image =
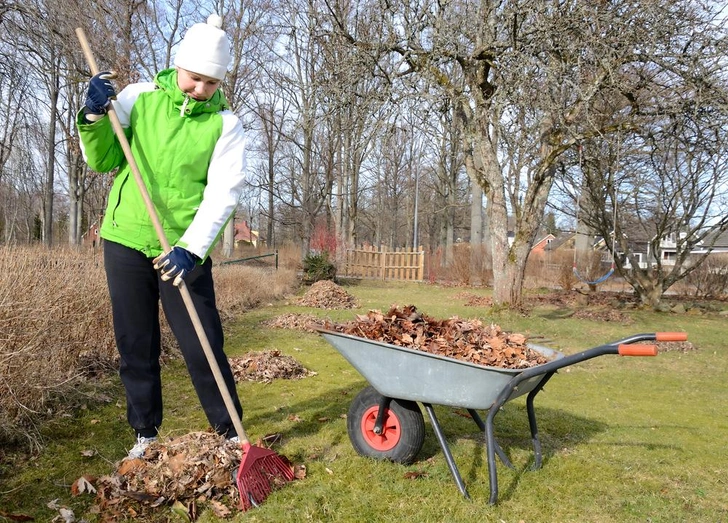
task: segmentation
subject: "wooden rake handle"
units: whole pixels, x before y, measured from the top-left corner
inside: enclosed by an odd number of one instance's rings
[[[188,289],[183,279],[178,286],[182,298],[215,379],[217,385],[238,436],[243,444],[250,443],[236,409],[231,395],[222,375],[211,346]],[[137,164],[136,163],[122,125],[111,103],[106,110],[113,128],[122,148],[126,159],[131,169],[137,186],[142,196],[149,215],[152,221],[156,234],[165,253],[169,252],[171,248]],[[84,31],[79,27],[75,31],[93,76],[100,72]]]

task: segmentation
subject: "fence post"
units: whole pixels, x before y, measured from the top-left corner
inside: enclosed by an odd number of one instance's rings
[[[386,247],[383,243],[380,246],[380,256],[381,258],[380,263],[381,279],[384,280],[386,279]]]
[[[419,246],[418,258],[419,260],[417,272],[418,280],[423,281],[424,279],[424,251],[423,246]]]

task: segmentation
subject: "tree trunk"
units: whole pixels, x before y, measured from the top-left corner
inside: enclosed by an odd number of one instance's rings
[[[43,244],[47,247],[52,247],[54,192],[55,152],[55,148],[57,121],[57,105],[59,94],[59,78],[54,68],[49,84],[50,98],[49,102],[50,116],[47,138],[47,153],[46,176],[43,197],[43,225],[42,238]],[[50,62],[55,65],[55,58],[52,54]]]
[[[472,190],[471,211],[470,246],[471,246],[470,255],[470,282],[471,286],[478,286],[482,285],[482,280],[481,276],[482,272],[482,211],[483,190],[479,184],[474,181],[471,185]]]

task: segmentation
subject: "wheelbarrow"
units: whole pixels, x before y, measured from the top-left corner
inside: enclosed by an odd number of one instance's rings
[[[494,418],[507,401],[528,393],[526,404],[534,455],[533,471],[542,467],[542,453],[534,407],[535,396],[559,369],[603,355],[614,354],[625,356],[657,356],[657,345],[638,343],[648,341],[686,341],[687,335],[681,332],[642,333],[567,356],[544,346],[529,344],[530,348],[540,353],[548,359],[547,363],[525,369],[511,369],[483,366],[418,350],[375,341],[321,328],[317,331],[371,384],[359,393],[352,402],[347,417],[347,431],[354,449],[362,456],[408,464],[414,461],[424,442],[425,432],[424,420],[417,403],[423,404],[457,487],[465,498],[470,498],[432,405],[440,405],[466,409],[481,431],[485,433],[490,492],[489,503],[494,505],[499,497],[495,455],[509,468],[514,467],[497,442],[494,433]],[[476,410],[488,410],[486,421],[482,420]]]

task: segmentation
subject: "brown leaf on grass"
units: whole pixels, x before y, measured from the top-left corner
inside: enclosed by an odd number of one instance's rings
[[[73,496],[77,496],[84,493],[94,494],[96,493],[96,489],[92,483],[97,479],[92,476],[81,476],[72,484],[71,488],[71,492]]]
[[[307,473],[307,469],[305,465],[303,464],[296,464],[298,465],[294,465],[293,469],[294,473],[294,478],[297,479],[303,479],[306,477]]]
[[[212,510],[216,517],[224,519],[228,518],[231,514],[231,510],[224,504],[220,502],[215,500],[210,500],[209,505],[210,509]]]
[[[417,479],[423,477],[428,477],[427,473],[423,471],[409,471],[404,474],[404,479]]]

